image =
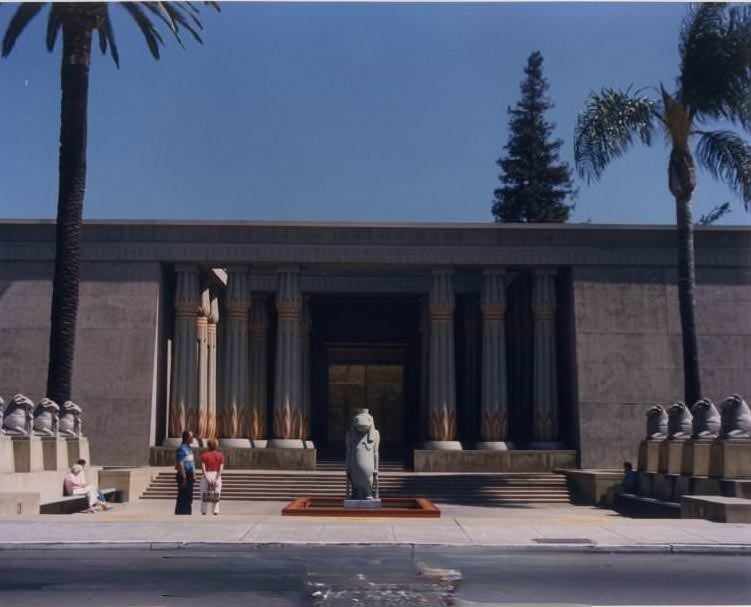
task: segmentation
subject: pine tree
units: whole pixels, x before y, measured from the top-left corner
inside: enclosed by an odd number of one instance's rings
[[[495,190],[492,212],[497,222],[566,222],[574,205],[565,203],[567,197],[572,197],[575,193],[571,179],[571,171],[567,164],[558,162],[558,152],[563,143],[561,139],[550,140],[555,124],[545,121],[544,113],[554,106],[546,95],[549,85],[542,72],[543,56],[538,50],[529,56],[525,70],[526,77],[521,84],[521,99],[514,109],[508,108],[510,136],[505,148],[507,155],[496,162],[502,169],[500,180],[504,186]]]

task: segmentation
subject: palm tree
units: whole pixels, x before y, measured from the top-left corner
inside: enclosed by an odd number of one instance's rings
[[[689,145],[695,143],[694,153],[699,163],[715,178],[723,181],[740,196],[747,210],[751,210],[751,146],[734,132],[727,130],[706,130],[705,125],[710,121],[725,120],[751,133],[751,6],[731,7],[724,4],[705,3],[692,7],[682,26],[679,48],[681,63],[675,89],[669,93],[661,84],[656,98],[651,98],[642,91],[604,89],[599,93],[591,93],[584,109],[578,116],[575,135],[575,161],[579,174],[589,181],[599,179],[610,161],[624,154],[636,139],[647,145],[652,143],[656,131],[661,128],[671,149],[668,165],[668,186],[676,202],[679,272],[678,290],[682,332],[685,400],[690,406],[702,397],[699,356],[695,319],[695,275],[692,206],[691,201],[696,182],[694,156]]]
[[[110,7],[115,5],[102,3],[52,3],[49,10],[46,37],[47,50],[52,52],[60,29],[62,33],[61,87],[62,91],[59,162],[59,175],[55,265],[53,282],[47,390],[47,396],[60,403],[70,399],[78,302],[82,212],[86,177],[87,111],[89,75],[92,39],[96,30],[101,51],[104,55],[108,51],[119,68],[119,56],[110,19]],[[119,4],[132,18],[142,33],[153,57],[159,59],[159,47],[165,43],[151,18],[161,20],[182,46],[181,30],[187,30],[200,44],[198,9],[189,3],[167,2],[124,2]],[[31,20],[42,10],[44,3],[25,2],[17,9],[8,26],[2,42],[2,57],[8,56],[19,36]],[[216,3],[207,3],[218,9]]]

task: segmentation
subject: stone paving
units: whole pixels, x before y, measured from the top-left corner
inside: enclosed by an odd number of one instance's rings
[[[751,552],[751,525],[714,523],[697,519],[633,519],[622,517],[612,511],[584,506],[558,505],[499,508],[441,505],[441,519],[373,519],[285,517],[279,515],[283,502],[224,502],[222,515],[201,516],[196,502],[192,517],[177,517],[172,514],[174,502],[165,500],[143,500],[127,504],[115,504],[111,511],[94,514],[48,515],[0,518],[0,549],[45,546],[55,547],[97,544],[120,546],[128,545],[161,548],[205,544],[238,545],[267,544],[352,544],[363,543],[405,545],[490,546],[512,549],[558,550]]]

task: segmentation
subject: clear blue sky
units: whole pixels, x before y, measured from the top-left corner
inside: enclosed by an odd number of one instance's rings
[[[161,61],[153,61],[136,27],[122,8],[111,6],[121,58],[121,70],[96,49],[92,67],[89,112],[89,158],[85,216],[89,218],[268,219],[427,221],[488,221],[499,170],[495,164],[507,139],[507,107],[517,101],[523,66],[531,50],[540,49],[556,106],[549,117],[557,123],[556,135],[564,139],[563,158],[572,164],[572,140],[575,118],[589,91],[604,86],[673,84],[678,68],[677,36],[686,4],[247,4],[223,4],[221,14],[204,11],[204,46],[188,41],[184,50],[169,40]],[[0,62],[0,217],[54,217],[56,205],[60,43],[52,56],[44,48],[45,12],[29,26],[10,57]],[[609,223],[674,223],[675,212],[666,184],[667,149],[660,144],[650,149],[639,146],[610,166],[600,184],[581,184],[573,220]],[[723,185],[701,172],[695,198],[697,215],[728,199],[734,210],[721,224],[750,224],[751,218],[737,198]],[[0,26],[4,30],[15,6],[0,8]]]

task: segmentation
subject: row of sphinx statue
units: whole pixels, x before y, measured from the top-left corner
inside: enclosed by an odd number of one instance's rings
[[[662,405],[656,405],[647,410],[647,440],[667,440],[711,440],[719,438],[730,439],[751,439],[751,409],[740,395],[735,394],[725,399],[718,408],[710,399],[704,398],[696,402],[690,409],[682,402],[675,403],[666,410]]]
[[[54,401],[48,398],[42,398],[36,406],[29,398],[21,394],[16,394],[5,407],[5,401],[0,397],[0,436],[5,435],[13,437],[29,437],[33,436],[48,437],[78,438],[82,436],[81,427],[81,408],[75,403],[67,400],[61,407]]]

